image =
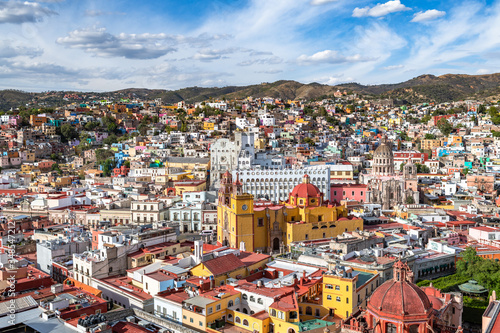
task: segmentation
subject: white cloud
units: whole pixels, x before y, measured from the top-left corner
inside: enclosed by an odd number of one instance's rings
[[[384,67],[382,68],[385,70],[393,70],[400,69],[404,68],[404,65],[400,65],[402,64],[398,65],[392,65]]]
[[[195,54],[192,58],[192,59],[201,61],[205,62],[209,62],[215,60],[224,59],[222,58],[227,58],[226,54],[231,54],[239,50],[233,48],[229,48],[227,49],[205,49],[201,50]]]
[[[279,57],[275,56],[272,57],[257,59],[246,60],[241,62],[236,65],[241,66],[250,66],[255,64],[268,65],[272,65],[279,64],[283,62],[283,59]]]
[[[298,57],[297,60],[300,64],[308,64],[321,63],[336,64],[354,62],[360,62],[374,60],[369,58],[364,57],[359,54],[349,55],[351,56],[346,56],[341,54],[337,51],[331,50],[325,50],[316,53],[310,56],[304,55],[304,54]]]
[[[255,73],[266,74],[278,74],[283,72],[283,70],[277,69],[271,69],[267,70],[255,71]]]
[[[81,49],[89,53],[102,57],[122,57],[130,59],[151,59],[158,58],[172,52],[176,51],[175,47],[164,42],[172,38],[164,33],[156,34],[151,34],[147,33],[141,34],[130,34],[122,33],[116,36],[107,32],[105,28],[99,28],[95,27],[87,29],[83,29],[71,31],[67,37],[62,37],[57,39],[57,43],[70,48]]]
[[[446,15],[446,12],[437,10],[436,9],[432,9],[424,12],[421,11],[415,14],[413,20],[412,18],[411,22],[422,22],[434,20],[438,18],[442,17]]]
[[[399,0],[392,0],[385,3],[380,3],[371,8],[367,6],[368,7],[360,8],[356,7],[353,11],[352,17],[363,17],[367,16],[374,17],[379,17],[387,15],[391,13],[402,11],[411,10],[411,9],[402,4]]]
[[[122,12],[101,11],[99,11],[101,10],[86,10],[85,13],[86,16],[93,17],[102,16],[121,15],[126,15],[126,13]]]
[[[494,72],[488,69],[482,68],[480,70],[479,68],[476,72],[476,74],[479,74],[480,75],[493,73]]]
[[[3,1],[0,4],[0,23],[7,23],[18,24],[30,22],[37,22],[41,21],[45,17],[55,15],[57,15],[57,13],[49,9],[44,7],[37,3],[31,2],[17,2],[11,1],[7,2]]]
[[[26,56],[32,58],[39,56],[43,54],[43,50],[40,48],[31,47],[23,45],[16,45],[13,41],[9,40],[0,41],[0,58],[14,58],[20,56]]]
[[[342,74],[337,75],[320,77],[312,81],[328,85],[337,85],[339,84],[352,82],[355,80],[351,77],[344,77],[345,76]]]
[[[322,5],[334,2],[336,2],[339,0],[311,0],[311,5]]]

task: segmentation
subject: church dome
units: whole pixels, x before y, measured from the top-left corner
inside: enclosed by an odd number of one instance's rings
[[[387,281],[377,288],[368,301],[367,308],[374,313],[382,317],[392,317],[396,316],[401,317],[428,316],[432,307],[430,300],[424,291],[412,282],[412,274],[411,269],[405,264],[400,261],[394,264],[394,275],[393,279]]]
[[[314,185],[309,182],[309,177],[306,173],[303,178],[303,182],[295,186],[290,195],[290,203],[295,205],[318,206],[322,203],[321,202],[322,194],[318,187]]]
[[[373,158],[373,174],[377,176],[386,176],[394,174],[394,160],[392,151],[391,144],[387,142],[385,138],[383,138],[382,142],[378,148],[374,151]]]
[[[376,149],[374,153],[374,157],[387,157],[392,156],[392,151],[388,144],[384,142]]]

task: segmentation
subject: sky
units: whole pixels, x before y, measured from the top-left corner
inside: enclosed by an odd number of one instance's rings
[[[0,89],[16,89],[29,91],[67,90],[90,91],[108,91],[128,88],[175,89],[194,86],[206,87],[256,84],[281,80],[294,80],[304,83],[315,82],[332,85],[349,82],[365,84],[398,83],[423,74],[441,75],[450,73],[471,74],[486,74],[500,72],[500,1],[424,0],[213,0],[52,0],[28,1],[0,0]]]

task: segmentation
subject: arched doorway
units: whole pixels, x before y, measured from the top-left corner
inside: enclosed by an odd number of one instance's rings
[[[279,251],[280,247],[280,242],[279,237],[278,239],[277,237],[273,239],[273,251]]]

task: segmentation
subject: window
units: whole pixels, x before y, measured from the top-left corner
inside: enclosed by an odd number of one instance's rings
[[[386,326],[386,333],[397,333],[397,329],[395,325],[391,323],[387,323]]]
[[[316,317],[320,317],[320,310],[321,309],[317,308],[315,310],[315,315]]]
[[[183,315],[183,319],[187,319],[186,315]]]
[[[243,300],[247,300],[248,298],[249,297],[245,294],[243,294],[242,297]]]
[[[213,310],[212,306],[211,308],[210,306],[207,310],[208,315],[209,314],[212,314]]]
[[[307,308],[306,306],[306,315],[312,315],[312,309],[309,305]]]
[[[322,222],[323,220],[323,215],[319,215],[318,218],[318,222]]]
[[[327,289],[333,289],[333,285],[329,284],[326,284],[325,287]]]
[[[199,321],[199,326],[203,326],[203,325],[202,321]]]
[[[193,323],[194,322],[193,318],[190,318],[190,323]]]
[[[349,298],[346,298],[346,304],[349,304]]]
[[[263,227],[264,225],[264,220],[263,218],[259,218],[258,221],[258,227]]]
[[[276,310],[275,309],[271,309],[271,316],[276,317]]]
[[[349,291],[349,286],[346,286],[346,291]]]
[[[243,326],[249,326],[249,323],[247,319],[244,319],[243,322]]]
[[[335,288],[335,290],[340,290],[340,286],[338,285],[336,285]]]
[[[327,300],[332,300],[332,296],[331,295],[327,295]]]
[[[257,301],[258,304],[263,304],[263,300],[260,298],[258,298]]]
[[[217,311],[221,310],[221,306],[222,305],[218,304],[216,306],[216,311]]]
[[[306,240],[310,239],[308,238],[308,234],[305,234],[305,240]]]
[[[336,299],[337,302],[341,302],[341,297],[339,296],[337,296]]]

